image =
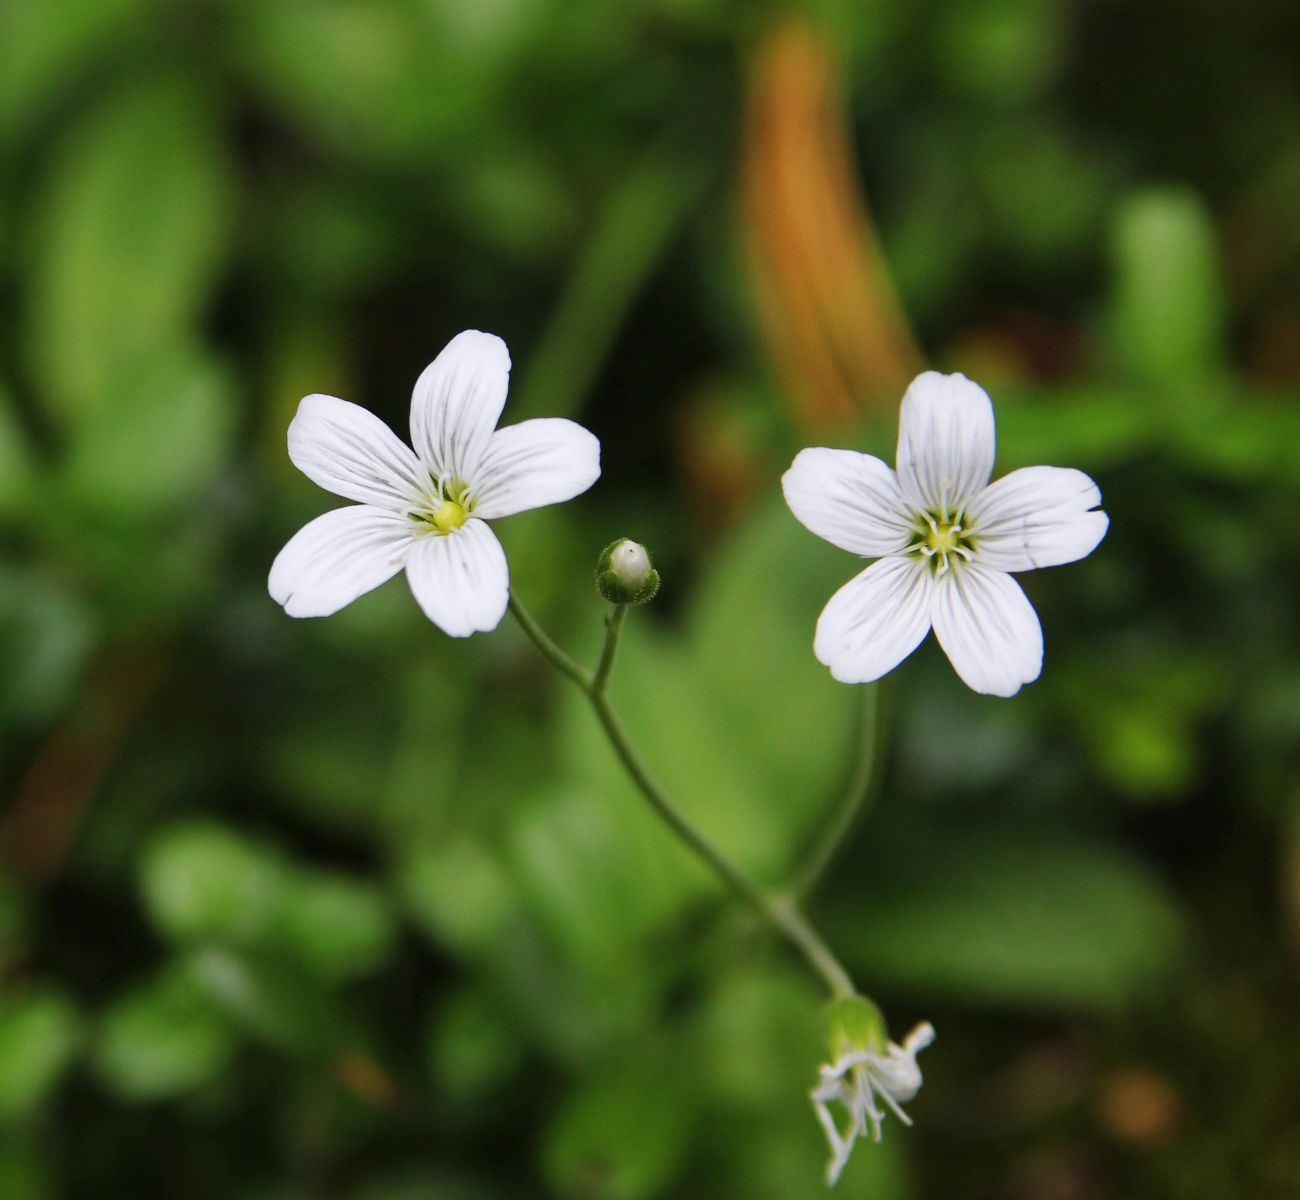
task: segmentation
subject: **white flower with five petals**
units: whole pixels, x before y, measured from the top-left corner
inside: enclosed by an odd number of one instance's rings
[[[870,1135],[873,1141],[881,1142],[881,1124],[887,1114],[877,1104],[877,1098],[906,1125],[913,1123],[899,1106],[915,1098],[923,1080],[916,1059],[916,1053],[933,1043],[935,1033],[930,1023],[921,1023],[909,1033],[901,1046],[890,1041],[882,1050],[860,1048],[848,1049],[833,1062],[820,1068],[818,1085],[809,1094],[832,1152],[827,1169],[827,1183],[833,1186],[838,1180],[849,1158],[856,1139]],[[841,1131],[829,1109],[832,1103],[840,1103],[849,1118]]]
[[[803,450],[783,477],[784,494],[793,513],[808,529],[842,549],[877,560],[834,594],[817,622],[813,651],[840,682],[873,682],[894,668],[919,645],[931,628],[959,676],[976,692],[1009,697],[1040,674],[1043,646],[1038,616],[1010,573],[1071,562],[1092,552],[1109,527],[1096,483],[1079,470],[1042,466],[1019,469],[990,484],[995,445],[993,408],[985,391],[962,375],[925,372],[908,387],[901,408],[896,471],[874,456],[847,450],[816,448]]]
[[[467,330],[454,338],[415,383],[410,418],[413,451],[375,415],[347,401],[319,394],[304,397],[288,430],[289,457],[315,484],[357,503],[325,513],[302,528],[275,558],[268,580],[269,593],[293,617],[329,616],[405,568],[411,591],[429,619],[453,637],[496,628],[508,605],[509,577],[504,550],[486,521],[573,498],[591,487],[600,474],[600,442],[572,420],[536,418],[497,430],[507,391],[511,361],[504,341],[490,334]]]

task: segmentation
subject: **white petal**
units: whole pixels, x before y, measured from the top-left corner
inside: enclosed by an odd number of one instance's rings
[[[407,560],[407,575],[412,591],[425,614],[449,636],[460,637],[496,628],[506,611],[509,587],[507,562],[499,541],[484,521],[472,519],[448,535],[429,534],[416,539]]]
[[[412,523],[403,516],[365,504],[333,510],[311,521],[293,536],[274,560],[268,579],[269,594],[293,617],[316,617],[330,615],[392,577],[402,568],[412,539]]]
[[[511,364],[507,347],[500,337],[472,330],[459,333],[421,374],[413,391],[411,414],[412,443],[429,470],[441,479],[471,482],[504,406]]]
[[[940,513],[956,514],[982,490],[990,478],[994,460],[995,440],[992,404],[984,390],[961,374],[946,375],[931,371],[918,376],[909,387],[902,402],[896,467],[902,491],[912,505]]]
[[[817,623],[814,650],[817,659],[829,667],[836,680],[848,683],[872,682],[894,668],[918,646],[930,628],[930,596],[932,577],[927,563],[916,559],[893,556],[877,561],[837,591],[825,607]]]
[[[1041,628],[1036,613],[1016,581],[1003,572],[972,563],[959,565],[938,578],[933,589],[932,615],[936,637],[961,679],[976,692],[1007,697],[1015,694],[1023,684],[1036,680],[1041,670],[1043,648]]]
[[[904,547],[910,539],[914,514],[903,497],[894,471],[878,458],[854,451],[811,447],[800,452],[781,480],[786,501],[796,518],[810,530],[837,547],[865,556],[888,555]]]
[[[1021,571],[1075,561],[1092,552],[1108,529],[1108,516],[1095,510],[1102,500],[1095,481],[1079,470],[1041,466],[1016,470],[987,487],[968,508],[969,529],[974,535],[978,561],[1001,571]]]
[[[330,396],[315,394],[303,398],[288,431],[288,453],[294,465],[318,485],[344,498],[395,510],[403,510],[420,494],[423,475],[414,453],[378,417],[358,405]]]
[[[536,418],[493,432],[474,480],[473,494],[476,516],[494,519],[570,499],[589,489],[600,475],[600,445],[598,439],[582,426],[562,418]]]

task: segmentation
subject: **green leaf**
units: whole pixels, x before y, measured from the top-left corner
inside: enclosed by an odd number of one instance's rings
[[[211,821],[194,821],[175,824],[158,835],[145,849],[140,865],[139,882],[145,906],[155,925],[170,938],[187,941],[217,938],[243,945],[265,940],[278,923],[292,882],[287,864],[270,849]]]
[[[60,91],[81,80],[85,66],[115,50],[149,0],[61,0],[56,6],[44,0],[6,0],[0,7],[0,144],[7,143],[26,130]]]
[[[117,1000],[102,1017],[92,1045],[92,1060],[102,1081],[116,1094],[129,1101],[149,1101],[187,1093],[219,1077],[226,1068],[238,1043],[230,1024],[188,972],[169,968],[162,975],[137,986]]]
[[[440,943],[466,954],[482,954],[494,949],[513,919],[517,906],[513,885],[494,854],[472,838],[446,839],[435,845],[414,844],[400,850],[395,875],[403,900],[414,919]]]
[[[523,1050],[520,1030],[501,1005],[494,991],[481,985],[470,985],[454,992],[434,1013],[426,1039],[426,1058],[440,1093],[445,1093],[459,1108],[470,1104],[489,1108],[507,1078],[521,1062]]]
[[[91,616],[80,597],[53,578],[0,564],[0,716],[18,726],[34,725],[47,719],[69,701],[84,674],[97,634]]]
[[[565,1099],[544,1141],[544,1170],[554,1190],[561,1195],[580,1195],[599,1200],[640,1200],[661,1194],[682,1167],[700,1099],[685,1064],[675,1062],[673,1045],[638,1045],[607,1063],[599,1074],[583,1082]]]
[[[776,834],[790,849],[809,822],[829,806],[849,772],[861,698],[860,689],[838,684],[812,654],[812,640],[817,617],[832,593],[861,570],[861,561],[820,541],[797,522],[784,504],[775,498],[724,546],[712,553],[688,614],[687,627],[690,649],[702,692],[716,712],[733,753],[741,746],[765,801],[766,822],[776,822]]]
[[[218,365],[190,353],[146,363],[117,385],[113,405],[91,409],[71,430],[69,449],[55,497],[76,514],[94,514],[95,522],[158,516],[172,519],[201,495],[225,461],[234,432],[235,398],[230,375]]]
[[[20,421],[11,397],[0,385],[0,517],[10,517],[23,514],[32,502],[38,473],[37,463],[27,434]]]
[[[1216,236],[1207,208],[1193,193],[1173,189],[1141,191],[1127,198],[1116,215],[1112,242],[1116,275],[1112,317],[1114,339],[1125,369],[1142,381],[1181,390],[1180,403],[1186,404],[1186,390],[1222,368],[1225,340],[1225,305]]]
[[[230,189],[224,152],[207,97],[186,80],[166,77],[139,84],[94,107],[54,150],[37,199],[26,329],[31,371],[54,415],[71,427],[92,416],[109,417],[145,366],[191,344],[217,268],[230,219]]]
[[[374,972],[390,958],[395,946],[397,932],[393,916],[383,894],[370,884],[339,875],[320,872],[296,879],[285,894],[276,938],[299,963],[325,979],[340,982]]]
[[[197,988],[228,1017],[260,1040],[298,1057],[321,1062],[342,1051],[355,1031],[338,1001],[315,980],[272,957],[212,948],[193,953],[184,961]]]
[[[71,1061],[80,1040],[78,1015],[70,1000],[52,988],[41,986],[0,999],[0,1122],[24,1117],[43,1101]]]
[[[1011,1004],[1082,1011],[1115,1009],[1129,1001],[1170,963],[1180,941],[1180,924],[1168,895],[1140,863],[1110,847],[1056,835],[1035,835],[1018,826],[969,832],[951,828],[901,850],[877,846],[878,858],[863,875],[854,911],[840,915],[830,935],[851,968],[885,986],[926,991],[956,1003]]]

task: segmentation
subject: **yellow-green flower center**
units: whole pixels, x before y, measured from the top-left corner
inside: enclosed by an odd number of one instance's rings
[[[445,534],[465,524],[468,515],[466,509],[462,504],[452,500],[444,500],[440,506],[428,515],[427,520],[441,533]]]
[[[948,515],[925,513],[918,524],[910,549],[928,560],[932,570],[937,576],[945,573],[954,563],[969,560],[974,557],[974,541],[970,530],[963,525],[964,514]]]

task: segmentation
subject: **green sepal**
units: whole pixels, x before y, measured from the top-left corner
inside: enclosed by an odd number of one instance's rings
[[[828,1012],[828,1026],[830,1057],[832,1063],[848,1053],[868,1052],[881,1053],[887,1045],[886,1025],[882,1012],[874,1002],[860,995],[854,995],[834,1001]]]
[[[604,548],[598,560],[595,577],[598,590],[604,599],[613,604],[626,605],[639,605],[648,602],[657,594],[660,584],[660,575],[652,565],[636,589],[628,587],[612,567],[611,556],[616,548],[632,539],[619,537]],[[652,557],[647,547],[642,546],[648,558]]]

